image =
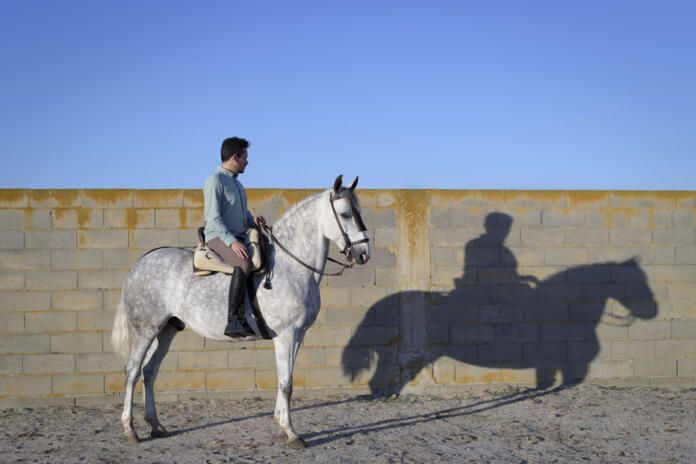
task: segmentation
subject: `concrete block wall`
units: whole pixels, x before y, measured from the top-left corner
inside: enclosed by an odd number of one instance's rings
[[[428,392],[492,383],[548,384],[565,380],[619,384],[695,386],[696,370],[696,192],[587,192],[358,190],[373,246],[370,264],[323,280],[321,316],[307,335],[297,363],[295,385],[300,392],[340,388],[381,392]],[[202,216],[202,196],[199,191],[79,190],[0,190],[0,407],[33,404],[81,404],[121,400],[123,388],[123,362],[110,350],[110,330],[122,280],[132,265],[148,249],[161,246],[193,246]],[[265,341],[224,343],[208,340],[186,329],[176,337],[158,378],[159,400],[193,396],[270,394],[277,385],[272,343]],[[313,190],[249,190],[250,209],[272,221]]]

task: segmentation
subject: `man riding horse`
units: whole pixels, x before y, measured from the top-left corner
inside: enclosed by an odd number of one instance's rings
[[[261,216],[254,219],[248,210],[246,192],[238,177],[245,169],[248,164],[248,152],[249,142],[243,138],[234,137],[223,140],[221,150],[221,164],[211,176],[206,180],[203,191],[204,195],[204,216],[205,220],[204,235],[207,246],[221,257],[223,261],[234,268],[230,284],[230,303],[227,324],[224,331],[225,335],[231,337],[247,334],[244,317],[244,294],[250,267],[249,253],[245,245],[246,233],[253,222],[258,226],[265,224],[265,219]]]

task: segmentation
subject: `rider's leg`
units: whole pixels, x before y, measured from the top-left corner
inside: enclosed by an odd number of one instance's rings
[[[227,263],[235,268],[230,284],[228,321],[225,330],[225,335],[230,336],[236,336],[249,333],[244,325],[244,299],[247,276],[249,271],[250,265],[249,259],[240,258],[231,248],[227,246],[218,237],[207,242],[208,247],[216,252]]]

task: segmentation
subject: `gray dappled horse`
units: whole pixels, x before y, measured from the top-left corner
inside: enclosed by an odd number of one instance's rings
[[[369,383],[372,394],[398,393],[426,367],[444,356],[470,365],[490,368],[535,369],[537,388],[547,388],[551,386],[557,373],[561,372],[563,385],[582,382],[587,376],[590,364],[599,354],[600,344],[597,332],[598,323],[628,328],[636,319],[648,320],[655,317],[658,308],[646,274],[635,257],[622,262],[607,262],[572,267],[536,282],[536,287],[517,283],[508,285],[488,286],[480,284],[459,282],[467,279],[456,279],[454,289],[449,293],[401,292],[378,301],[369,310],[343,352],[342,363],[345,375],[354,377],[372,367],[376,357],[378,365]],[[447,342],[435,341],[418,360],[395,371],[398,364],[399,339],[389,327],[374,327],[379,315],[388,313],[400,299],[432,301],[439,311],[437,324],[449,326],[450,336]],[[467,304],[467,300],[479,290],[500,291],[498,304]],[[625,315],[617,315],[605,309],[610,298],[628,310]],[[374,333],[383,333],[383,340],[375,340]],[[363,340],[370,340],[372,345],[366,346]],[[430,331],[428,326],[420,328],[425,332]]]
[[[273,226],[274,242],[287,248],[295,257],[274,247],[269,264],[273,270],[272,289],[260,284],[262,277],[256,277],[254,283],[259,309],[275,348],[278,382],[278,391],[274,417],[287,437],[289,447],[300,448],[306,446],[292,426],[289,410],[292,391],[292,374],[298,351],[306,331],[316,320],[320,307],[320,292],[319,287],[331,242],[335,243],[345,255],[348,262],[366,263],[370,257],[370,249],[365,227],[360,216],[360,207],[354,192],[358,178],[346,189],[339,175],[333,188],[306,198],[283,215]],[[180,248],[162,248],[145,255],[132,268],[124,282],[112,332],[112,345],[127,360],[124,408],[121,418],[127,439],[133,443],[139,440],[132,423],[132,404],[134,388],[142,369],[144,381],[145,419],[151,425],[151,437],[168,436],[167,432],[157,419],[153,387],[159,367],[177,331],[176,327],[168,321],[176,317],[197,333],[210,339],[234,341],[223,334],[227,319],[230,276],[220,273],[205,277],[195,276],[192,271],[192,251]],[[247,300],[245,318],[259,338],[262,334]]]

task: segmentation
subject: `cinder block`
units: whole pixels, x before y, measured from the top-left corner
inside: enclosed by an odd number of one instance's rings
[[[632,253],[630,254],[633,256],[637,256],[640,258],[641,266],[653,264],[675,264],[675,246],[660,246],[654,245],[649,247],[631,247],[625,251]],[[624,259],[631,257],[627,256]]]
[[[0,291],[0,311],[17,311],[30,310],[34,311],[49,310],[51,302],[51,295],[49,292],[27,291]]]
[[[111,249],[102,251],[102,266],[104,270],[123,270],[131,268],[142,254],[140,251],[127,249]]]
[[[180,228],[186,224],[186,213],[184,209],[155,209],[155,227],[162,229],[176,229]]]
[[[204,201],[202,189],[197,189],[193,190],[184,190],[183,194],[184,206],[189,207],[203,207]],[[250,193],[251,189],[247,192]]]
[[[78,233],[78,242],[80,248],[93,248],[98,249],[121,248],[128,248],[128,230],[80,230]]]
[[[79,288],[82,289],[92,290],[103,289],[120,289],[128,272],[127,270],[109,270],[107,271],[79,271]]]
[[[509,247],[511,254],[505,253],[501,253],[501,263],[505,265],[536,266],[543,265],[545,262],[545,250],[542,248],[520,247]],[[480,265],[489,265],[494,263],[482,263],[476,256],[475,258],[476,253],[471,253],[467,252],[465,260],[467,266],[479,264]],[[479,252],[483,252],[488,251],[491,256],[495,252],[500,253],[500,250],[493,248],[495,249],[480,249]]]
[[[348,272],[341,276],[333,277],[326,277],[327,285],[333,288],[349,288],[351,287],[356,288],[375,287],[375,282],[376,274],[374,269],[364,268],[357,269],[352,272]]]
[[[103,308],[103,293],[100,291],[76,290],[70,290],[66,291],[56,291],[52,293],[52,309],[61,310],[99,310]],[[37,310],[43,308],[36,308]]]
[[[322,387],[345,386],[351,385],[350,378],[344,375],[342,368],[307,368],[305,371],[305,385],[307,388]]]
[[[460,228],[456,229],[451,228],[445,229],[442,228],[432,229],[430,235],[430,246],[453,247],[459,247],[463,248],[467,242],[476,237],[480,234],[480,228],[472,228],[464,229]]]
[[[525,361],[551,361],[568,360],[568,343],[525,343],[523,346],[523,356]]]
[[[115,316],[115,312],[106,310],[107,311],[82,311],[77,314],[77,329],[80,331],[107,330],[111,330]]]
[[[129,232],[129,240],[130,246],[135,248],[150,249],[165,246],[179,246],[179,231],[166,229],[153,229],[151,230],[133,230]]]
[[[169,190],[140,190],[134,192],[134,206],[137,207],[163,208],[180,207],[184,206],[184,196],[182,191],[173,189]]]
[[[342,326],[355,327],[362,322],[366,315],[367,308],[361,308],[357,309],[353,308],[341,308],[335,307],[333,308],[328,308],[322,312],[324,316],[323,323],[334,326]]]
[[[44,312],[26,313],[25,318],[25,328],[27,332],[39,333],[61,331],[74,331],[76,328],[76,313],[72,312],[58,312],[52,311],[50,312]]]
[[[610,244],[615,245],[649,245],[652,241],[652,231],[649,229],[610,229]]]
[[[206,371],[188,371],[180,370],[178,371],[161,371],[158,375],[155,384],[156,391],[202,391],[206,389]]]
[[[10,355],[12,356],[0,356],[0,374],[18,374],[22,372],[22,357],[20,356]]]
[[[670,301],[673,302],[680,300],[685,300],[692,303],[696,302],[696,285],[689,283],[668,283],[668,292]]]
[[[0,272],[0,290],[20,290],[25,288],[25,274],[22,272]]]
[[[170,348],[170,351],[196,351],[204,349],[204,338],[190,330],[184,330],[175,337]]]
[[[512,365],[517,365],[522,363],[522,345],[518,343],[500,343],[502,344],[488,345],[478,345],[478,361],[485,364],[497,364],[509,366]]]
[[[571,209],[564,209],[560,210],[545,210],[541,211],[541,222],[544,227],[552,228],[569,227],[579,227],[585,225],[585,213],[583,210]]]
[[[302,347],[299,352],[296,363],[297,366],[305,368],[308,367],[326,367],[325,358],[325,353],[323,348],[314,348]],[[275,367],[275,360],[273,364]]]
[[[522,244],[526,246],[537,247],[543,247],[553,245],[562,245],[565,240],[565,230],[561,228],[551,229],[523,228],[521,238]]]
[[[30,190],[22,189],[2,189],[0,192],[0,208],[24,208],[29,206],[29,198]]]
[[[677,377],[677,360],[641,360],[634,362],[635,375],[639,377]]]
[[[696,377],[696,359],[678,359],[677,362],[677,371],[679,377]]]
[[[655,387],[677,389],[685,389],[693,387],[696,379],[692,378],[682,377],[681,378],[675,377],[653,377],[649,379],[649,384],[651,387]]]
[[[612,208],[601,208],[598,210],[590,210],[586,211],[586,224],[591,227],[623,228],[626,228],[630,226],[630,213],[628,210],[622,209],[617,210]]]
[[[392,267],[384,268],[378,267],[376,270],[376,288],[396,288],[398,280],[397,277],[397,270]]]
[[[596,337],[600,340],[605,341],[624,340],[628,340],[628,327],[615,325],[598,324],[595,328],[594,324],[588,323],[586,326],[586,333],[591,333],[592,329],[596,331]]]
[[[568,341],[579,342],[585,340],[585,324],[581,323],[545,323],[540,325],[540,338],[542,342],[570,342]]]
[[[314,327],[308,331],[305,337],[304,345],[308,347],[341,346],[346,346],[351,338],[351,329],[347,327],[334,326],[336,327],[325,326],[327,327]],[[366,334],[358,339],[363,341],[363,337],[373,340],[372,331],[368,330],[371,328],[364,328],[367,330]],[[383,335],[380,339],[388,340],[389,336]]]
[[[73,271],[48,271],[44,272],[40,271],[31,271],[26,273],[26,288],[33,290],[64,290],[77,288],[77,272]]]
[[[492,289],[492,303],[502,305],[527,304],[532,304],[537,302],[537,296],[535,291],[527,285],[515,285],[493,286]],[[462,288],[456,290],[457,293],[461,293]],[[484,303],[482,300],[478,303]]]
[[[694,228],[671,228],[669,229],[655,229],[653,232],[653,241],[655,244],[668,245],[674,245],[693,246],[696,242],[695,233]]]
[[[24,240],[25,242],[24,232],[20,231],[0,231],[0,249],[20,249],[24,248]]]
[[[8,250],[6,251],[0,251],[0,268],[4,270],[45,270],[50,268],[51,260],[51,252],[48,250]]]
[[[431,208],[429,212],[428,219],[428,225],[432,227],[439,227],[446,228],[451,226],[450,215],[450,210],[441,208]]]
[[[24,210],[18,210],[0,209],[0,227],[5,230],[23,230],[25,227],[25,215]]]
[[[39,373],[71,373],[75,371],[75,356],[70,354],[49,354],[45,355],[24,355],[22,363],[24,373],[32,374]]]
[[[398,237],[397,230],[392,228],[375,228],[374,242],[374,246],[385,247],[391,247],[397,245]]]
[[[611,349],[603,349],[601,345],[594,341],[590,341],[586,342],[572,342],[568,343],[568,361],[585,361],[589,362],[595,359],[610,359]]]
[[[545,251],[545,264],[555,266],[563,265],[564,266],[581,265],[589,262],[588,257],[588,253],[586,248],[575,248],[567,247],[565,248],[547,248]]]
[[[482,267],[478,269],[478,281],[480,284],[499,285],[519,283],[520,281],[520,277],[515,266],[490,266],[488,267]],[[456,278],[462,273],[462,270],[458,268]]]
[[[33,353],[46,353],[50,352],[50,339],[49,335],[32,335],[22,334],[20,335],[10,334],[0,335],[0,353],[14,354]]]
[[[495,324],[495,343],[534,343],[540,341],[540,326],[537,324],[531,323],[515,323],[511,324]]]
[[[480,307],[479,321],[483,323],[519,323],[525,319],[524,315],[527,308],[527,306],[519,306],[515,305],[511,306],[487,305]],[[532,318],[531,321],[536,322],[537,320]]]
[[[379,302],[381,304],[385,303],[384,299],[387,297],[387,290],[379,287],[366,287],[357,291],[341,288],[322,288],[321,295],[322,307],[345,307],[350,301],[350,306],[357,308],[367,308]]]
[[[96,229],[104,227],[104,215],[103,210],[82,208],[78,209],[53,209],[53,228],[58,229]]]
[[[611,341],[611,358],[616,360],[629,359],[638,359],[642,360],[655,358],[655,341],[648,341],[643,340],[639,341]]]
[[[455,383],[460,384],[486,384],[499,381],[501,377],[501,372],[500,368],[490,368],[458,363],[455,366]]]
[[[117,372],[122,375],[125,364],[125,362],[119,355],[112,353],[84,353],[75,355],[76,361],[76,370],[78,373],[93,372]]]
[[[665,266],[661,265],[656,265],[654,268],[654,278],[656,282],[681,282],[696,283],[696,265]]]
[[[205,351],[201,352],[178,352],[178,369],[206,369],[210,368],[215,369],[223,369],[227,367],[227,361],[228,353],[224,351]]]
[[[81,191],[82,205],[88,208],[125,208],[133,206],[133,194],[131,190],[123,189],[86,189]]]
[[[603,245],[609,243],[609,230],[604,228],[586,228],[573,229],[565,229],[565,243],[569,245]]]
[[[590,366],[590,372],[591,378],[596,379],[621,378],[634,377],[634,360],[595,360]]]
[[[52,189],[48,190],[34,190],[30,191],[29,200],[30,198],[29,206],[33,208],[56,207],[68,208],[69,207],[76,207],[81,205],[80,191],[73,189]]]
[[[101,269],[102,265],[102,258],[100,250],[55,250],[51,252],[51,268],[55,270],[75,270],[79,269],[86,270],[94,270]]]
[[[629,338],[632,340],[665,340],[671,338],[671,325],[670,321],[642,320],[636,320],[629,328]]]
[[[11,375],[0,377],[0,390],[3,396],[16,396],[27,397],[41,395],[47,395],[51,393],[51,375]]]
[[[670,321],[671,327],[671,338],[674,340],[691,340],[696,339],[696,320],[692,319],[687,320],[677,319]]]
[[[496,342],[496,326],[493,324],[479,324],[475,325],[455,325],[450,327],[449,338],[453,344],[469,344],[492,343]]]
[[[188,208],[183,211],[182,215],[183,223],[184,227],[196,229],[204,225],[204,213],[203,208]],[[254,218],[255,217],[263,214],[254,214]]]
[[[77,245],[77,235],[76,231],[68,230],[63,231],[26,231],[25,233],[26,249],[50,249],[54,250],[59,249],[74,249]]]
[[[25,327],[24,324],[24,312],[2,312],[0,315],[0,333],[19,333],[24,332]]]
[[[230,390],[252,390],[255,386],[255,371],[252,369],[229,369],[220,371],[209,371],[205,373],[206,377],[205,385],[207,390],[211,391]]]
[[[52,228],[52,214],[51,210],[46,209],[38,210],[33,210],[25,210],[25,230],[46,230]]]
[[[256,350],[252,349],[244,349],[242,350],[237,350],[226,352],[227,360],[227,367],[235,369],[242,368],[252,368],[256,367]]]
[[[373,228],[395,228],[397,223],[397,211],[393,209],[385,209],[363,208],[362,211],[362,217],[366,225]]]
[[[639,210],[630,215],[629,220],[630,227],[635,228],[647,228],[651,229],[660,228],[668,228],[672,227],[672,210],[660,210],[650,209],[648,210]]]
[[[676,264],[696,264],[696,246],[685,246],[683,247],[676,247]]]
[[[71,333],[69,334],[55,334],[50,336],[50,351],[54,353],[97,353],[102,351],[102,333]]]
[[[52,393],[57,394],[69,394],[73,395],[93,393],[104,393],[104,376],[98,375],[54,375]]]
[[[660,340],[655,342],[655,358],[661,360],[668,360],[690,358],[696,358],[696,340],[692,339],[693,340]]]

